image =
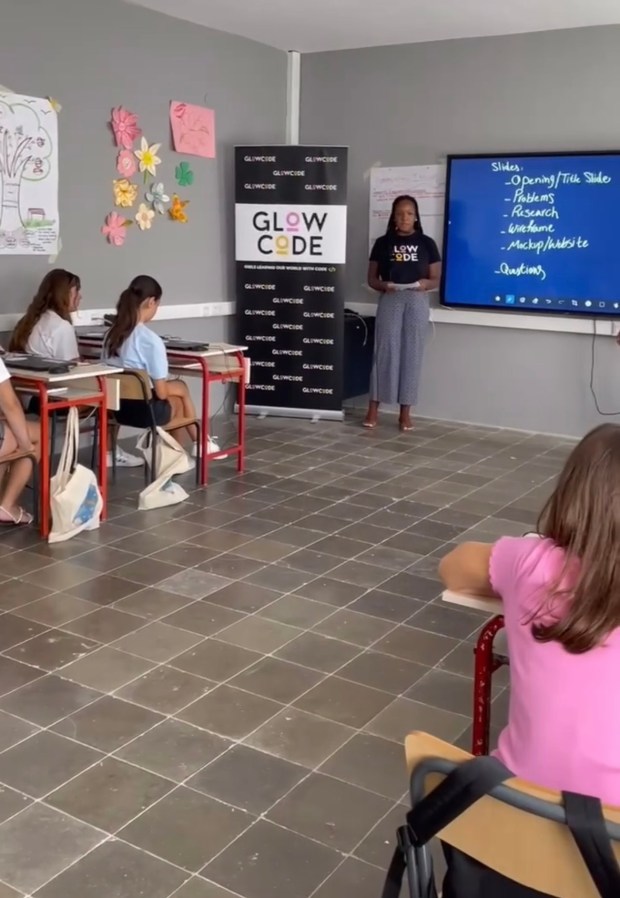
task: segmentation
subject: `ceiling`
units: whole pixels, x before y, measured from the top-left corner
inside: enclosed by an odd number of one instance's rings
[[[614,24],[620,24],[620,0],[388,0],[384,4],[375,0],[126,0],[148,8],[222,31],[236,34],[285,50],[311,52],[540,31]]]

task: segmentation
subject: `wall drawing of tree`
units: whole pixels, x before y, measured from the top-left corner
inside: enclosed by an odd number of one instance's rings
[[[12,232],[22,230],[26,225],[21,210],[21,190],[24,181],[43,181],[50,173],[53,148],[51,137],[41,121],[39,112],[34,106],[35,101],[29,101],[22,98],[13,99],[9,96],[0,96],[0,232]]]

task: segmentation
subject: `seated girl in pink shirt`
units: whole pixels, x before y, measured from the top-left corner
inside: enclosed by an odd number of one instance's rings
[[[594,429],[573,450],[541,515],[538,528],[541,539],[503,538],[494,544],[464,543],[444,558],[440,565],[440,575],[449,590],[498,595],[502,599],[510,661],[510,704],[508,725],[501,734],[496,755],[519,777],[553,790],[566,790],[599,797],[604,803],[620,806],[620,426],[609,424]]]

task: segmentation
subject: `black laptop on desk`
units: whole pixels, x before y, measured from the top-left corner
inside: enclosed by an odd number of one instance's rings
[[[171,337],[164,337],[163,339],[167,349],[188,352],[203,352],[209,350],[210,347],[208,343],[184,340],[182,339]]]
[[[38,356],[29,356],[21,354],[13,356],[9,353],[3,355],[3,359],[8,368],[20,370],[37,371],[55,375],[68,373],[77,366],[73,362],[50,359]]]

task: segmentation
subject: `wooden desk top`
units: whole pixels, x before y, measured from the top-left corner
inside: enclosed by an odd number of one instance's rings
[[[80,363],[67,372],[55,374],[47,372],[12,367],[9,361],[6,368],[14,379],[24,381],[33,381],[47,383],[64,383],[70,381],[75,381],[102,376],[111,376],[123,373],[122,368],[101,364]]]
[[[464,593],[445,590],[442,594],[442,601],[452,604],[467,608],[486,612],[490,615],[501,615],[503,612],[501,599],[490,596],[478,596]]]

